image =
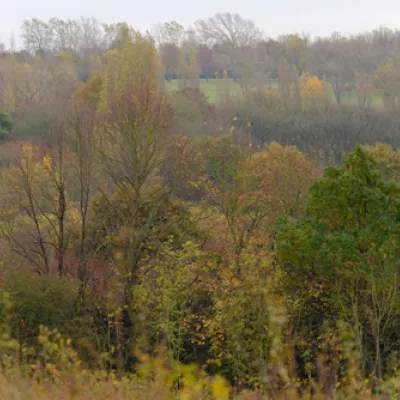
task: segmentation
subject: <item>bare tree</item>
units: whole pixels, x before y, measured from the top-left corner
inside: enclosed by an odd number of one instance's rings
[[[254,45],[263,35],[252,20],[243,18],[239,14],[222,13],[218,13],[207,20],[198,20],[196,23],[196,27],[200,35],[206,43],[213,45],[217,43],[227,43],[234,48],[250,46]]]
[[[53,31],[48,23],[35,18],[23,21],[21,29],[22,30],[21,34],[23,41],[25,49],[29,52],[33,53],[40,52],[44,52],[51,51],[53,38]]]
[[[67,138],[68,147],[75,156],[76,162],[72,165],[71,178],[73,182],[73,190],[71,194],[73,200],[78,206],[80,225],[80,231],[76,233],[78,238],[77,242],[76,253],[78,260],[78,277],[80,283],[79,303],[83,300],[88,280],[87,265],[91,255],[96,251],[88,247],[89,206],[96,192],[95,164],[96,162],[95,154],[97,150],[95,138],[95,108],[89,105],[79,103],[73,107],[69,121],[69,130]]]
[[[171,44],[175,46],[179,47],[182,39],[185,33],[184,27],[175,21],[171,21],[163,24],[158,24],[154,26],[152,30],[152,34],[158,46],[165,44]]]
[[[354,71],[352,59],[351,49],[349,45],[348,39],[344,38],[339,35],[332,35],[331,39],[320,39],[315,42],[311,49],[312,54],[311,69],[314,73],[323,78],[331,84],[337,103],[340,104],[342,99],[343,92],[352,84],[354,77]]]
[[[52,243],[48,240],[48,224],[43,223],[41,215],[45,209],[46,216],[48,207],[44,202],[38,202],[38,194],[44,186],[38,184],[40,173],[43,172],[43,168],[38,169],[37,160],[38,156],[31,147],[26,146],[12,166],[2,171],[2,194],[1,222],[0,226],[2,238],[6,240],[11,250],[23,258],[28,261],[34,271],[40,274],[49,274],[50,271]]]
[[[52,266],[56,265],[59,276],[64,276],[66,272],[64,261],[70,235],[66,222],[67,210],[67,205],[65,155],[62,138],[65,126],[60,122],[59,126],[53,126],[53,132],[57,139],[58,145],[57,149],[45,151],[29,146],[24,150],[13,164],[3,172],[2,182],[4,190],[2,194],[1,233],[13,251],[27,260],[35,271],[40,274],[48,274],[52,272]]]
[[[195,23],[198,36],[202,42],[215,50],[217,64],[222,68],[229,70],[232,75],[236,78],[244,76],[244,70],[248,64],[248,53],[262,37],[262,33],[252,20],[243,18],[239,14],[219,13],[207,20],[199,20]]]
[[[104,39],[105,33],[104,26],[101,25],[99,21],[94,18],[82,18],[74,23],[77,25],[77,32],[79,40],[79,52],[82,56],[86,57],[92,52],[98,52],[104,50]]]
[[[78,46],[78,39],[76,34],[77,30],[77,25],[75,21],[69,20],[66,21],[58,18],[51,18],[48,24],[53,33],[53,38],[51,47],[53,52],[69,51],[73,52],[77,52]]]
[[[48,53],[57,53],[61,51],[69,51],[86,58],[92,52],[98,52],[107,50],[109,46],[107,38],[110,32],[106,25],[101,25],[100,22],[93,18],[81,18],[76,20],[70,19],[65,20],[57,18],[52,18],[47,22],[34,18],[31,20],[25,20],[22,25],[22,35],[25,49],[31,53],[43,52]]]

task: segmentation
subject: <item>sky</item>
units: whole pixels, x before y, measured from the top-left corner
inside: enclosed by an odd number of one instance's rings
[[[347,34],[362,32],[383,26],[395,29],[400,28],[400,0],[334,0],[329,2],[324,0],[204,0],[195,2],[186,0],[114,0],[110,1],[96,0],[2,0],[0,18],[0,40],[8,45],[12,31],[18,38],[22,21],[34,17],[46,20],[52,17],[65,18],[94,17],[102,22],[126,22],[136,29],[143,31],[150,30],[156,23],[174,20],[186,27],[194,23],[197,19],[206,18],[218,12],[238,13],[244,17],[253,19],[261,30],[269,37],[276,37],[281,34],[296,33],[304,33],[312,36],[326,36],[335,31]]]

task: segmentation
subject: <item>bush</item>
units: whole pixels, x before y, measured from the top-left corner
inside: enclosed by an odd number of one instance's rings
[[[62,334],[72,338],[82,339],[89,334],[89,318],[82,319],[75,315],[75,308],[78,291],[78,282],[65,279],[60,279],[54,276],[43,276],[33,275],[19,271],[18,273],[11,272],[7,272],[5,278],[3,285],[3,289],[9,293],[12,306],[11,311],[11,321],[13,336],[17,338],[20,343],[25,343],[29,345],[34,345],[41,326],[46,326],[52,329],[57,328]]]

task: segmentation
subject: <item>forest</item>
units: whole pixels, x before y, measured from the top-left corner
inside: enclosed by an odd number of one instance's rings
[[[76,20],[25,20],[21,27],[22,46],[0,44],[0,399],[169,399],[240,400],[283,399],[396,399],[400,393],[400,227],[400,32],[384,28],[348,37],[335,33],[331,37],[311,39],[296,33],[269,39],[252,21],[235,14],[217,14],[186,29],[175,21],[155,26],[152,32],[142,33],[124,23],[106,25],[90,17]]]

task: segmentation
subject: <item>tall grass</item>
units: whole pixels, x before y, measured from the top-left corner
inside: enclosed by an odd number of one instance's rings
[[[292,348],[293,344],[284,339],[286,316],[284,305],[278,299],[272,301],[270,310],[271,356],[266,365],[262,384],[258,391],[236,390],[219,376],[208,376],[200,366],[182,364],[172,360],[160,349],[158,357],[152,358],[145,355],[138,355],[140,362],[132,372],[123,375],[98,369],[89,369],[83,364],[74,350],[72,340],[64,338],[56,331],[41,326],[36,348],[32,349],[22,347],[11,338],[7,323],[8,296],[3,295],[2,304],[2,322],[0,326],[0,399],[9,400],[35,400],[72,399],[76,400],[105,399],[120,400],[124,399],[219,400],[235,399],[239,400],[286,399],[291,400],[310,399],[397,399],[400,393],[400,371],[387,381],[380,381],[363,378],[358,368],[358,353],[351,327],[343,323],[339,323],[336,333],[328,331],[321,339],[325,345],[316,363],[316,376],[302,381],[297,374]]]

